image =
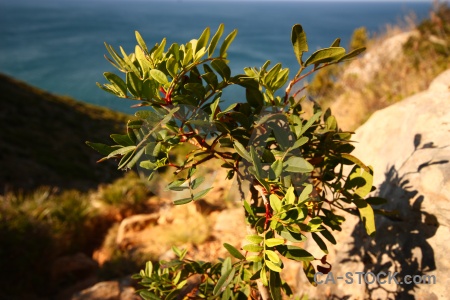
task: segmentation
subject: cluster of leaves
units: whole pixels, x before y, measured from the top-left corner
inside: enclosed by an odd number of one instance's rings
[[[223,161],[222,167],[228,169],[227,178],[237,180],[244,199],[247,190],[252,196],[250,201],[243,200],[247,222],[255,233],[246,237],[249,243],[243,247],[245,254],[227,244],[226,248],[239,261],[232,266],[228,259],[217,265],[182,260],[185,254],[175,250],[180,259],[173,263],[164,263],[154,270],[150,265],[138,276],[149,290],[140,294],[147,299],[172,299],[183,287],[187,278],[193,274],[203,274],[196,292],[203,297],[220,297],[224,299],[236,299],[236,294],[243,293],[247,298],[255,287],[254,281],[262,283],[259,292],[267,286],[273,299],[281,299],[282,290],[289,295],[290,290],[280,277],[283,266],[282,257],[303,263],[305,273],[312,284],[315,268],[311,262],[316,259],[327,265],[326,258],[316,258],[295,244],[306,240],[308,232],[326,255],[328,251],[324,239],[335,244],[331,231],[340,229],[344,218],[336,213],[339,209],[360,215],[369,234],[373,234],[375,229],[372,204],[380,202],[377,198],[364,199],[372,189],[372,169],[352,155],[351,132],[343,132],[329,110],[324,112],[315,103],[312,116],[308,119],[303,110],[307,97],[299,95],[306,87],[293,89],[305,77],[327,66],[352,59],[365,50],[359,48],[347,53],[337,38],[328,48],[318,50],[304,60],[302,55],[308,51],[306,36],[301,25],[297,24],[292,28],[291,41],[300,68],[289,82],[289,70],[278,64],[269,69],[270,60],[260,68],[244,68],[244,74],[232,76],[227,59],[227,50],[238,31],[233,31],[224,39],[217,57],[214,53],[224,29],[222,24],[209,42],[210,30],[206,28],[199,38],[182,45],[172,44],[166,52],[164,40],[149,50],[139,33],[135,32],[138,44],[134,53],[128,54],[121,49],[122,57],[110,45],[106,45],[115,67],[126,74],[125,80],[112,73],[104,73],[108,83],[99,87],[120,97],[139,101],[138,107],[148,106],[152,109],[138,111],[135,118],[127,123],[127,134],[110,136],[116,144],[112,146],[88,142],[90,146],[104,155],[104,159],[118,158],[120,170],[136,166],[148,170],[150,179],[162,168],[173,168],[173,180],[167,188],[177,191],[189,191],[189,196],[173,202],[178,205],[195,201],[205,196],[212,187],[195,191],[204,181],[204,177],[196,176],[197,167],[212,159]],[[233,104],[222,109],[222,90],[231,85],[238,85],[246,89],[246,102]],[[176,148],[189,143],[194,148],[181,163],[174,163],[171,154]],[[349,176],[344,171],[344,165],[354,166]],[[329,271],[329,267],[318,266],[318,270]]]

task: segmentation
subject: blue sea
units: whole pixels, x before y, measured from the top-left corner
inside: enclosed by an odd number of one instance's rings
[[[340,37],[343,45],[347,45],[354,29],[365,25],[371,34],[381,34],[388,24],[400,24],[407,15],[415,14],[418,21],[428,16],[433,2],[392,1],[388,2],[293,1],[289,2],[277,1],[252,2],[234,1],[168,1],[162,2],[138,0],[90,0],[0,0],[0,71],[48,91],[63,95],[67,95],[83,101],[130,113],[133,102],[117,98],[99,89],[95,83],[104,83],[103,72],[115,70],[102,56],[107,52],[102,42],[107,42],[117,49],[121,44],[127,52],[133,51],[135,46],[134,31],[138,30],[150,46],[167,36],[169,44],[173,42],[184,43],[199,36],[205,27],[209,26],[214,33],[220,23],[225,23],[225,33],[237,28],[239,32],[229,51],[230,64],[234,72],[240,73],[245,66],[260,66],[267,60],[281,63],[295,72],[298,67],[290,42],[291,27],[297,23],[303,24],[311,50],[329,46],[335,38]],[[241,97],[237,94],[229,97]]]

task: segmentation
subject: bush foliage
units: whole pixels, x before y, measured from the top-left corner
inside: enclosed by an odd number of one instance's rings
[[[281,277],[285,258],[302,264],[306,276],[313,285],[315,271],[326,273],[332,268],[325,258],[328,251],[325,241],[336,244],[332,231],[341,231],[341,224],[345,220],[340,211],[360,215],[369,236],[375,232],[374,216],[371,205],[379,203],[380,199],[367,197],[372,190],[373,169],[352,155],[351,132],[342,131],[330,111],[323,111],[317,103],[312,104],[313,114],[307,118],[304,109],[310,102],[299,83],[307,76],[325,67],[355,58],[365,48],[358,48],[348,52],[340,44],[340,39],[336,39],[330,47],[318,50],[306,57],[308,47],[306,35],[301,25],[297,24],[292,29],[291,40],[299,68],[289,81],[291,70],[268,61],[260,68],[245,68],[243,74],[234,75],[228,65],[227,51],[238,31],[232,31],[223,40],[224,26],[220,25],[211,39],[210,29],[206,28],[198,39],[194,39],[185,44],[174,43],[166,49],[166,39],[149,48],[137,31],[135,52],[127,54],[121,47],[119,53],[110,45],[106,44],[111,64],[124,74],[124,78],[109,72],[104,73],[107,83],[98,85],[104,90],[119,97],[136,101],[135,107],[141,108],[127,124],[127,134],[112,134],[113,145],[89,142],[87,144],[105,156],[102,160],[117,159],[119,169],[129,169],[136,166],[152,180],[163,169],[170,169],[173,178],[166,188],[184,195],[174,201],[175,205],[187,204],[205,197],[212,187],[204,185],[205,179],[198,170],[209,160],[219,160],[227,171],[226,179],[235,180],[242,197],[243,211],[251,234],[246,237],[246,245],[240,250],[228,244],[223,244],[233,258],[227,258],[215,263],[186,260],[186,251],[173,247],[177,259],[169,262],[147,263],[145,270],[135,276],[145,288],[139,292],[144,299],[173,299],[185,296],[214,299],[244,299],[261,297],[265,299],[281,299],[282,294],[291,295],[291,290]],[[234,85],[245,89],[246,101],[224,106],[223,90]],[[313,239],[324,253],[324,257],[315,257],[298,244]],[[187,143],[193,148],[181,161],[174,161],[172,153]]]

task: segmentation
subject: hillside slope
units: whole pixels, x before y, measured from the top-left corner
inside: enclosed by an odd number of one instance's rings
[[[109,132],[122,132],[128,116],[99,107],[82,103],[66,97],[56,96],[13,79],[5,75],[0,74],[0,190],[0,195],[9,189],[23,189],[27,191],[43,185],[86,190],[96,186],[101,182],[108,182],[122,175],[112,163],[95,164],[100,156],[85,144],[85,140],[107,142]]]

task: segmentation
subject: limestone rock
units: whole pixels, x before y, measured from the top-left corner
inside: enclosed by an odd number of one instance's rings
[[[301,274],[298,289],[308,295],[310,299],[322,299],[328,297],[351,299],[448,299],[447,289],[450,284],[450,261],[447,256],[450,250],[450,81],[450,69],[436,78],[427,91],[415,95],[373,114],[371,118],[357,130],[354,138],[358,143],[354,155],[374,167],[374,184],[378,189],[375,194],[387,199],[388,203],[379,208],[395,212],[391,217],[376,216],[377,233],[374,239],[367,237],[358,218],[348,215],[342,232],[334,234],[338,245],[332,248],[329,244],[330,254],[327,259],[333,266],[332,270],[334,277],[343,276],[344,280],[337,280],[315,288],[307,285],[305,276]],[[394,282],[383,284],[373,283],[368,285],[356,283],[358,275],[354,272],[371,272],[375,274],[393,272],[397,272],[400,282],[406,275],[421,276],[435,284],[404,284],[398,285]],[[353,275],[354,282],[350,284],[344,283],[347,272]],[[307,249],[313,252],[317,250],[312,243],[307,243]]]
[[[126,218],[120,223],[117,235],[116,244],[121,248],[125,248],[129,246],[131,242],[128,238],[129,235],[134,236],[138,232],[143,230],[149,226],[157,224],[159,216],[158,212],[151,214],[146,214],[134,215],[130,217]]]
[[[118,281],[107,281],[103,282],[100,282],[91,287],[80,292],[76,294],[72,297],[72,300],[120,300],[120,287]]]

